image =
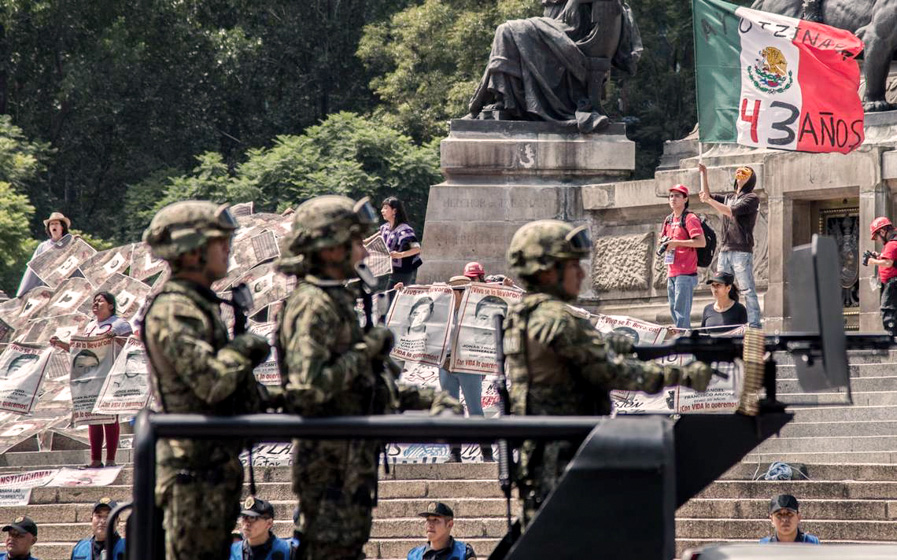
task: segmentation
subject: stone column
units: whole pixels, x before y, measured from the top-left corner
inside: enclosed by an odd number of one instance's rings
[[[882,247],[877,247],[875,242],[871,241],[868,226],[877,216],[887,216],[893,218],[890,206],[890,191],[884,183],[861,185],[859,201],[859,249],[860,255],[867,250],[880,251]],[[859,266],[859,295],[860,305],[859,328],[860,332],[883,332],[880,311],[880,292],[875,286],[877,268]]]
[[[769,333],[779,330],[786,331],[785,318],[788,314],[787,292],[785,267],[787,258],[791,253],[793,246],[793,232],[794,200],[779,192],[769,193],[768,203],[769,229],[770,234],[768,238],[769,264],[769,271],[768,288],[764,298],[763,318],[764,322],[764,330]]]

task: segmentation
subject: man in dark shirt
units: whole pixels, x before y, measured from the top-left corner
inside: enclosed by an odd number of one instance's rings
[[[698,167],[702,180],[702,189],[699,196],[701,201],[713,207],[722,218],[721,244],[717,264],[717,270],[734,274],[739,291],[744,295],[748,316],[748,322],[751,327],[759,328],[761,324],[761,314],[753,274],[753,253],[754,241],[753,232],[759,212],[759,197],[753,192],[756,182],[756,175],[752,168],[745,166],[740,167],[736,170],[732,193],[724,195],[712,195],[709,189],[706,167],[699,162]]]
[[[0,560],[38,560],[31,556],[31,549],[37,540],[37,527],[34,521],[27,517],[22,516],[15,519],[14,522],[3,527],[2,531],[8,533],[5,540],[6,552],[0,554]]]
[[[408,554],[407,560],[465,560],[476,559],[475,552],[470,545],[460,541],[456,541],[450,534],[453,527],[454,514],[451,508],[442,502],[430,502],[427,507],[427,511],[421,512],[418,516],[426,518],[426,531],[428,544],[413,548]]]

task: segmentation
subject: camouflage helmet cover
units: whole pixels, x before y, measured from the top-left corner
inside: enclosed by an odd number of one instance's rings
[[[349,242],[353,235],[368,235],[375,231],[377,220],[375,211],[366,197],[357,202],[347,197],[338,195],[326,195],[313,198],[301,204],[295,211],[291,233],[283,239],[282,252],[286,257],[306,255],[323,249],[340,246]]]
[[[570,259],[581,259],[589,255],[591,247],[587,226],[574,227],[570,224],[556,220],[540,220],[524,225],[513,236],[507,252],[507,262],[512,271],[519,276],[530,276],[551,269],[556,263]]]
[[[185,253],[200,247],[211,239],[230,236],[239,224],[230,212],[228,204],[220,205],[207,201],[188,200],[174,203],[165,207],[156,214],[143,234],[143,241],[148,244],[154,255],[159,258],[170,261]]]

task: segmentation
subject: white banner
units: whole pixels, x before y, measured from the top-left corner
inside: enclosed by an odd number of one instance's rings
[[[104,336],[97,337],[72,337],[69,354],[71,367],[70,381],[72,400],[72,421],[74,425],[111,423],[117,420],[116,416],[98,415],[93,412],[98,396],[115,361],[116,355],[115,338]]]
[[[31,489],[29,488],[0,488],[0,507],[11,507],[28,505],[30,501]]]
[[[450,371],[460,373],[495,374],[497,369],[494,322],[494,317],[507,315],[509,307],[522,299],[523,292],[514,288],[478,283],[472,283],[466,289],[459,308],[457,331],[451,353]]]
[[[83,275],[95,286],[99,286],[115,273],[122,273],[127,269],[131,262],[131,256],[133,249],[133,244],[128,244],[122,246],[109,249],[95,254],[80,265],[80,269]]]
[[[432,286],[411,286],[397,292],[387,317],[387,326],[394,334],[396,343],[391,353],[392,357],[399,360],[412,361],[439,367],[444,361],[447,349],[453,305],[452,289],[447,285],[434,285]]]
[[[116,315],[127,320],[131,318],[144,303],[152,289],[149,285],[143,282],[119,273],[113,273],[97,288],[91,291],[91,295],[98,292],[110,292],[116,299]],[[86,314],[90,313],[93,297],[87,298],[78,310]]]
[[[92,412],[96,414],[136,414],[148,404],[151,395],[147,359],[144,347],[141,341],[135,337],[130,337],[118,355],[102,386]]]
[[[386,276],[392,273],[392,260],[388,249],[382,236],[377,234],[364,244],[364,246],[369,255],[364,259],[364,263],[375,277]]]
[[[164,270],[168,270],[167,264],[164,260],[155,258],[147,244],[142,242],[134,245],[131,255],[129,274],[132,278],[143,281]]]
[[[29,414],[35,405],[38,390],[46,372],[46,368],[52,349],[14,343],[7,346],[6,350],[0,356],[0,409],[21,414]]]
[[[44,469],[14,474],[0,475],[0,489],[8,490],[9,489],[28,489],[46,486],[58,473],[60,469]]]
[[[80,469],[76,468],[62,467],[59,471],[46,486],[49,487],[81,487],[108,486],[114,483],[123,467],[120,465],[113,467]]]
[[[252,450],[252,465],[257,467],[276,466],[292,466],[292,452],[293,446],[290,441],[285,443],[260,443],[255,445]],[[249,456],[249,452],[244,450],[240,455],[240,459],[244,466],[248,466]]]
[[[614,414],[627,414],[651,412],[675,413],[678,395],[678,387],[667,387],[658,394],[650,394],[638,391],[614,390],[610,393]],[[597,315],[596,328],[604,334],[614,334],[626,336],[633,340],[633,344],[654,345],[661,343],[667,334],[667,329],[662,326],[623,316]],[[656,361],[663,363],[669,363],[668,357]]]
[[[281,378],[279,369],[277,363],[277,352],[274,345],[277,325],[274,321],[266,323],[250,323],[249,327],[249,331],[266,338],[271,346],[271,350],[266,361],[258,365],[253,371],[258,382],[264,385],[281,387]]]
[[[83,263],[97,252],[81,238],[67,234],[62,240],[69,239],[60,247],[45,251],[28,263],[28,267],[45,283],[52,288],[56,288],[63,280],[67,278],[78,269],[79,265]]]

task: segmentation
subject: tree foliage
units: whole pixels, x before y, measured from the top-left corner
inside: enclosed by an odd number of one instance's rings
[[[332,115],[320,124],[309,128],[301,135],[277,137],[272,147],[249,150],[246,160],[229,173],[219,153],[207,153],[200,156],[198,165],[191,174],[161,180],[153,179],[154,186],[138,185],[131,188],[135,195],[128,199],[127,213],[141,217],[135,224],[140,230],[147,225],[156,210],[174,201],[195,198],[234,203],[253,200],[259,210],[281,210],[322,194],[341,194],[356,199],[369,195],[376,207],[386,196],[396,196],[405,202],[413,223],[421,226],[429,187],[440,180],[438,155],[435,146],[416,147],[411,139],[372,119],[345,112]],[[155,189],[161,189],[165,195],[153,200],[143,195]]]

